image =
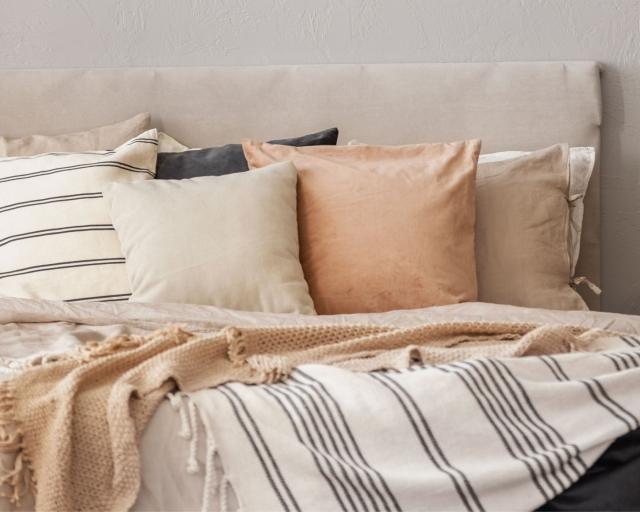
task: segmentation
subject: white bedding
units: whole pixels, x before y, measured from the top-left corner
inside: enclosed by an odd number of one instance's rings
[[[68,303],[23,299],[0,298],[0,358],[28,359],[35,355],[62,351],[88,340],[97,340],[124,332],[139,333],[151,331],[169,323],[181,324],[193,332],[204,332],[230,325],[282,325],[371,323],[380,325],[411,326],[427,322],[462,321],[470,320],[544,323],[596,327],[632,334],[640,334],[640,316],[584,311],[557,311],[480,303],[465,303],[414,310],[396,311],[384,313],[323,316],[314,316],[241,312],[206,306],[178,304],[112,303]]]
[[[265,325],[370,323],[403,326],[440,322],[477,320],[561,324],[603,328],[630,334],[640,334],[640,317],[598,312],[563,312],[476,303],[470,303],[408,311],[401,311],[377,314],[326,316],[283,315],[239,312],[204,306],[167,304],[113,303],[91,303],[69,304],[55,302],[2,298],[0,304],[0,376],[8,377],[31,359],[61,352],[89,340],[97,340],[124,332],[143,333],[170,323],[180,324],[194,332],[210,331],[229,325]],[[191,475],[185,470],[191,443],[178,435],[183,421],[167,400],[160,408],[144,433],[141,442],[142,472],[142,485],[135,510],[197,510],[201,509],[204,481],[203,471]],[[204,443],[199,443],[196,456],[203,464],[206,456]],[[0,509],[9,509],[9,504],[2,501]],[[22,508],[28,508],[31,503],[25,502]],[[229,507],[233,509],[233,497]]]

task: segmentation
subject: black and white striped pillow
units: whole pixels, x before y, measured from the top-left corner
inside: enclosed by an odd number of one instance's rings
[[[124,264],[125,260],[100,190],[112,182],[131,182],[154,178],[157,153],[157,130],[149,130],[114,150],[108,151],[76,153],[50,153],[28,157],[0,158],[0,296],[74,301],[93,300],[109,301],[128,300],[130,289]]]

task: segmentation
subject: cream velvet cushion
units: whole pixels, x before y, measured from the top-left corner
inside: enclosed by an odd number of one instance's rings
[[[478,293],[479,301],[560,310],[586,309],[585,303],[571,285],[571,263],[569,247],[569,147],[565,144],[560,144],[513,159],[479,164],[477,179],[477,224],[476,228]]]
[[[474,243],[475,205],[475,175],[480,142],[476,140],[444,144],[421,144],[405,146],[332,146],[294,147],[249,141],[242,142],[246,158],[252,168],[290,159],[298,169],[298,216],[302,264],[318,314],[370,312],[417,308],[475,300],[477,295]]]
[[[179,180],[154,180],[141,187],[115,184],[104,191],[114,225],[126,257],[126,266],[132,289],[132,301],[206,304],[237,310],[311,314],[315,313],[299,260],[298,236],[296,222],[296,191],[297,171],[290,162],[282,162],[254,172]]]
[[[29,156],[54,152],[76,152],[106,150],[113,149],[143,132],[149,128],[150,117],[149,113],[141,113],[127,120],[81,132],[57,135],[32,135],[21,137],[8,137],[0,136],[0,157],[7,156]]]

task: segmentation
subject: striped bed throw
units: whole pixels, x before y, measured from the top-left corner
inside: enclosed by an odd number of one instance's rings
[[[246,385],[234,383],[188,395],[207,433],[207,469],[202,510],[236,507],[229,505],[235,497],[241,510],[325,511],[532,510],[546,503],[576,482],[616,438],[639,428],[640,408],[640,339],[630,337],[608,338],[602,353],[576,353],[540,357],[476,359],[438,366],[415,366],[408,369],[358,373],[323,365],[300,366],[286,382],[268,385]],[[210,473],[214,454],[220,455],[225,477],[214,478]]]
[[[156,130],[150,130],[124,144],[115,150],[77,153],[50,153],[28,157],[0,158],[0,295],[16,297],[73,301],[97,300],[104,301],[124,301],[131,295],[125,268],[125,260],[102,196],[102,189],[114,181],[130,182],[154,178],[158,143]]]

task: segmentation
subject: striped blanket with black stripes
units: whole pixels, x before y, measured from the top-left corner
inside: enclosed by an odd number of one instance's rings
[[[231,484],[242,510],[316,511],[321,510],[533,510],[574,484],[616,438],[640,427],[640,339],[628,336],[608,339],[604,352],[576,353],[539,357],[474,359],[443,365],[414,366],[408,369],[358,373],[323,365],[305,365],[297,368],[285,382],[267,385],[248,385],[233,383],[190,395],[210,436],[209,446],[219,453],[227,482]],[[205,485],[214,486],[210,477]]]

